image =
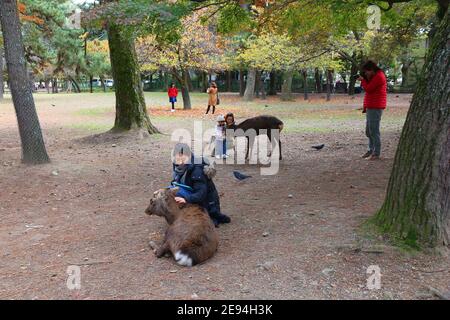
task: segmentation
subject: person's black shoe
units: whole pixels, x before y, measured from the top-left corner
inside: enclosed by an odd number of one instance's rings
[[[228,216],[224,214],[220,214],[218,218],[218,222],[221,223],[229,223],[231,222],[231,218]]]
[[[219,223],[217,219],[212,219],[212,221],[215,227],[218,228],[219,228]]]
[[[373,151],[368,151],[363,155],[360,157],[364,159],[371,157],[369,156],[372,156],[373,153],[371,152]]]

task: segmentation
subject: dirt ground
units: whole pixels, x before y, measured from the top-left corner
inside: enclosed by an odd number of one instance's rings
[[[192,130],[193,120],[202,120],[205,125],[213,127],[215,116],[203,116],[205,95],[193,95],[193,111],[168,112],[165,95],[153,93],[146,96],[152,122],[165,133],[147,138],[129,137],[94,139],[92,135],[109,130],[114,120],[114,95],[110,94],[36,94],[36,102],[51,161],[48,165],[26,166],[20,163],[20,146],[13,106],[9,98],[0,103],[0,298],[5,299],[437,299],[430,291],[430,287],[442,292],[450,291],[450,260],[446,253],[435,255],[407,251],[390,246],[379,237],[366,237],[359,228],[382,204],[400,131],[411,99],[410,95],[390,95],[382,126],[383,159],[374,163],[359,158],[365,151],[364,118],[356,109],[361,106],[362,97],[335,96],[330,103],[318,94],[306,102],[299,96],[294,102],[279,102],[277,98],[241,104],[237,96],[224,94],[218,112],[234,111],[239,119],[258,114],[274,114],[286,122],[282,136],[284,157],[277,175],[261,176],[259,165],[220,165],[215,181],[221,195],[222,210],[231,217],[233,223],[219,227],[220,244],[217,254],[204,264],[190,268],[179,267],[171,258],[156,259],[148,241],[160,242],[167,224],[161,218],[145,216],[144,211],[153,191],[167,185],[171,177],[170,152],[170,133],[177,128]],[[67,286],[67,267],[76,264],[81,267],[81,289],[69,290]],[[379,266],[381,273],[381,290],[367,289],[367,268],[373,265]],[[232,175],[233,169],[252,175],[250,179],[238,182]],[[325,143],[323,150],[315,151],[311,145]]]

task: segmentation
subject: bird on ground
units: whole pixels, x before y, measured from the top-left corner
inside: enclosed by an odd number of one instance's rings
[[[243,174],[237,171],[233,171],[233,173],[236,179],[240,180],[244,180],[251,177],[251,176]]]
[[[318,145],[314,145],[311,147],[317,150],[321,150],[325,145],[326,144],[322,144]]]

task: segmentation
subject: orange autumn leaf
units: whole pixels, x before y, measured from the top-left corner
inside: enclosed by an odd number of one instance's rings
[[[20,14],[20,18],[22,21],[26,21],[35,23],[40,25],[44,24],[44,20],[36,16],[34,16],[26,15],[26,5],[20,2],[18,2],[18,9]]]

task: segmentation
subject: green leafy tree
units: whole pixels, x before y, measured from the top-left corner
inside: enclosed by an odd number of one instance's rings
[[[36,111],[25,63],[25,54],[19,18],[18,3],[14,0],[2,0],[0,3],[0,21],[2,29],[5,52],[12,98],[18,121],[19,131],[22,144],[22,162],[31,164],[48,163],[49,159],[45,146],[38,117]]]
[[[140,71],[135,46],[135,38],[139,35],[144,35],[153,33],[168,40],[173,40],[170,30],[177,27],[179,23],[179,17],[170,11],[177,13],[177,5],[163,2],[136,1],[101,1],[99,6],[89,10],[85,16],[86,25],[99,28],[103,26],[107,29],[110,54],[111,68],[115,86],[116,106],[116,115],[115,122],[112,132],[121,132],[135,129],[144,130],[149,133],[158,133],[157,128],[153,126],[147,113],[141,81]]]

